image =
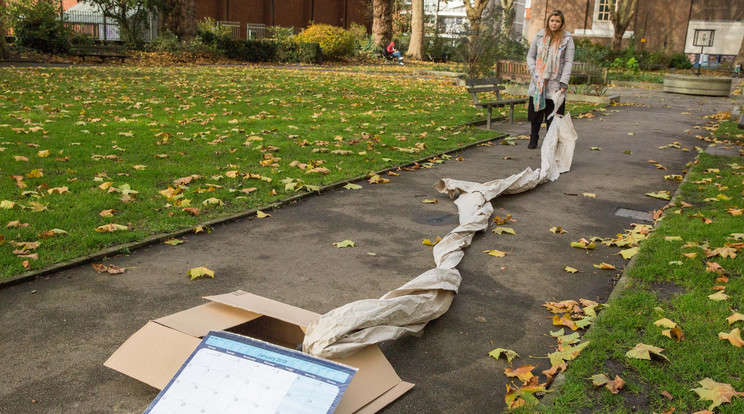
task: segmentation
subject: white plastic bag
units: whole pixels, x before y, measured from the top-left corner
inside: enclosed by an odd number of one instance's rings
[[[567,113],[563,116],[557,116],[557,119],[553,123],[558,122],[557,128],[558,136],[558,143],[555,152],[555,159],[559,173],[569,172],[571,167],[576,141],[578,136],[574,129],[570,114],[571,113]]]

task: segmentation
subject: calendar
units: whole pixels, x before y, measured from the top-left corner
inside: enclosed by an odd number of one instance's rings
[[[268,414],[328,414],[334,411],[357,371],[351,367],[256,339],[221,331],[212,331],[205,337],[177,373],[146,410],[143,414],[235,414],[239,413]]]

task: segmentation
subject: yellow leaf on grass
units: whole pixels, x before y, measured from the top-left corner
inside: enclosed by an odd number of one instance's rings
[[[741,337],[741,333],[739,328],[735,328],[729,333],[719,332],[718,336],[722,340],[728,340],[733,346],[741,348],[744,344],[744,339],[743,341]]]
[[[117,224],[111,223],[112,224],[103,225],[96,228],[95,231],[100,233],[111,232],[119,231],[128,230],[128,227],[124,225]]]
[[[667,241],[682,241],[683,239],[679,236],[666,236],[663,238]]]
[[[568,266],[564,266],[564,270],[569,273],[576,273],[579,271],[576,269]]]
[[[716,301],[721,301],[726,300],[730,297],[722,291],[719,291],[714,294],[706,296],[710,299]]]
[[[211,270],[207,268],[202,266],[202,267],[193,268],[188,271],[187,275],[190,276],[190,280],[194,280],[201,277],[209,277],[214,278],[214,272]]]
[[[11,209],[15,207],[16,203],[8,200],[4,200],[0,201],[0,208],[7,209]]]
[[[661,354],[664,349],[650,345],[639,343],[631,350],[626,353],[626,356],[630,358],[651,360],[652,354],[670,361],[665,355]]]
[[[493,229],[492,232],[498,234],[502,234],[506,233],[509,234],[516,235],[516,233],[512,228],[506,227],[497,227]]]
[[[354,247],[355,247],[355,243],[352,241],[347,239],[341,242],[338,242],[332,243],[339,248]]]
[[[224,205],[224,202],[221,200],[213,197],[205,200],[201,203],[205,206],[215,205],[222,206]]]
[[[690,390],[695,392],[700,396],[700,400],[710,400],[712,402],[708,409],[712,410],[716,407],[725,402],[730,403],[733,396],[744,396],[744,392],[738,392],[729,384],[716,382],[711,379],[706,377],[705,379],[698,382],[703,386],[701,387]]]
[[[496,359],[499,359],[501,355],[504,355],[507,359],[508,363],[512,363],[511,362],[514,357],[519,357],[519,356],[515,351],[507,349],[502,348],[498,348],[493,350],[488,355]]]
[[[41,158],[44,158],[49,157],[50,153],[50,150],[41,150],[37,152],[37,156]]]
[[[667,318],[663,318],[659,320],[657,320],[654,324],[655,326],[660,327],[669,328],[669,329],[673,328],[677,326],[677,324],[671,320]]]
[[[738,321],[744,321],[744,315],[741,314],[737,312],[734,312],[733,314],[726,319],[730,325]]]
[[[679,328],[678,326],[673,328],[665,330],[662,331],[662,335],[666,336],[673,339],[677,342],[684,340],[684,335],[680,327]]]
[[[484,251],[483,252],[496,257],[505,257],[507,253],[505,252],[493,249],[492,250],[488,250]]]
[[[695,259],[697,257],[697,253],[692,252],[694,253],[682,253],[682,255],[686,257],[691,259]]]

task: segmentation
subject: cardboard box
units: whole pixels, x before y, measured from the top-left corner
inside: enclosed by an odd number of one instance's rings
[[[318,314],[243,291],[236,291],[228,294],[206,297],[208,303],[149,322],[126,341],[103,365],[162,390],[210,330],[223,330],[248,336],[290,348],[297,348],[303,341],[305,328]],[[414,384],[403,382],[377,346],[370,346],[355,354],[336,361],[359,369],[335,412],[340,414],[349,413],[375,413],[412,388]]]

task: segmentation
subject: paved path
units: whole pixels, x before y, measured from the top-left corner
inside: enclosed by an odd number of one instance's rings
[[[515,146],[481,146],[461,152],[464,162],[450,161],[435,168],[403,173],[384,186],[364,183],[362,191],[339,190],[272,212],[273,218],[240,221],[216,227],[211,234],[190,236],[181,246],[156,245],[113,258],[108,262],[131,269],[124,275],[97,274],[88,264],[32,281],[0,289],[0,350],[5,374],[0,377],[0,413],[141,413],[158,391],[103,366],[103,362],[130,335],[150,320],[203,303],[201,297],[241,289],[321,313],[354,300],[378,297],[434,266],[430,248],[421,245],[422,239],[444,235],[457,225],[456,206],[432,188],[437,179],[447,177],[480,182],[500,178],[539,164],[539,152],[526,149],[526,140]],[[486,356],[495,347],[511,348],[524,357],[514,365],[540,363],[541,370],[549,367],[547,361],[527,358],[553,352],[549,314],[540,306],[544,301],[583,298],[605,301],[619,276],[618,272],[595,269],[592,264],[607,262],[622,268],[627,262],[615,254],[619,250],[602,246],[589,253],[569,247],[570,241],[593,236],[613,236],[638,220],[616,215],[620,208],[645,212],[662,207],[665,202],[643,195],[650,191],[675,190],[677,184],[663,179],[663,174],[680,173],[696,152],[659,147],[676,141],[686,148],[705,144],[684,131],[706,122],[702,115],[732,109],[733,99],[689,97],[648,90],[618,88],[625,102],[639,102],[641,106],[614,107],[596,118],[574,120],[579,136],[572,171],[527,193],[494,199],[495,215],[513,214],[515,235],[478,234],[459,267],[464,282],[449,312],[426,327],[423,335],[383,344],[384,353],[403,379],[417,384],[414,389],[387,408],[384,413],[494,413],[504,407],[506,363]],[[186,270],[204,264],[215,271],[215,279],[188,281]],[[528,124],[494,126],[518,135],[528,132]],[[495,258],[481,252],[493,248],[510,252],[505,258]],[[359,247],[339,249],[331,244],[349,238]],[[547,230],[552,226],[563,226],[569,234],[555,235]],[[565,264],[582,270],[575,275],[563,272]],[[438,204],[422,204],[426,198],[438,198]],[[596,193],[596,198],[582,197],[581,192]],[[652,159],[668,169],[655,169]]]

